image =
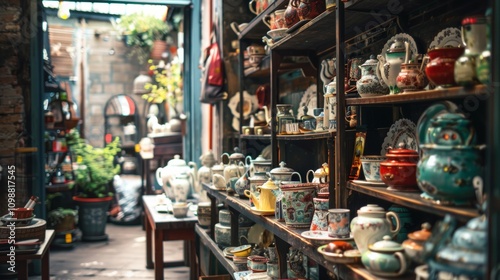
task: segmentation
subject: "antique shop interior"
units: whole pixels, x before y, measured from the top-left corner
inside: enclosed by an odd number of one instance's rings
[[[369,279],[469,280],[500,279],[500,210],[500,175],[498,171],[500,150],[500,95],[500,21],[492,15],[500,15],[499,1],[431,0],[76,0],[10,0],[0,4],[0,51],[0,212],[0,279],[238,279]]]

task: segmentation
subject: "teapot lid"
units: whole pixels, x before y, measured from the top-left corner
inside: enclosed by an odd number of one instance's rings
[[[174,158],[168,161],[167,166],[186,166],[186,161],[180,158],[180,155],[176,154],[178,155],[174,155]]]
[[[373,244],[371,244],[368,246],[371,251],[380,252],[393,252],[400,251],[404,250],[404,249],[401,244],[391,240],[391,236],[387,235],[385,235],[381,241],[378,241]]]
[[[468,221],[466,225],[467,228],[476,231],[486,231],[487,229],[487,219],[485,215],[481,215],[481,216],[474,218]]]
[[[289,174],[294,172],[294,170],[290,168],[286,167],[285,168],[286,164],[284,161],[281,161],[279,165],[281,166],[279,167],[274,168],[269,172],[272,174]]]
[[[421,225],[421,230],[416,231],[408,234],[408,238],[412,240],[419,241],[426,241],[431,235],[431,224],[426,222]]]
[[[279,189],[278,188],[274,182],[275,181],[270,178],[267,180],[268,181],[259,187],[262,189],[275,190]]]
[[[389,53],[400,52],[404,52],[406,51],[404,41],[401,40],[397,38],[391,45],[387,51]]]
[[[211,167],[215,165],[216,161],[215,157],[212,151],[212,149],[205,154],[200,157],[201,163],[206,166]]]
[[[389,149],[386,155],[386,156],[397,155],[413,156],[417,156],[418,158],[418,152],[414,150],[410,149],[406,149],[406,144],[403,142],[402,142],[398,144],[398,148],[393,148]]]
[[[223,163],[219,163],[221,164],[215,164],[212,168],[212,170],[220,170],[218,171],[224,170],[225,167]]]
[[[360,213],[384,213],[386,212],[384,208],[381,207],[376,204],[367,204],[367,205],[360,208],[357,212]]]
[[[360,67],[367,66],[373,66],[377,65],[378,61],[379,60],[375,59],[375,56],[374,55],[370,55],[370,58],[363,63],[364,64],[360,65]]]
[[[230,160],[244,160],[245,156],[241,153],[239,148],[237,147],[234,148],[234,153],[232,153],[229,157]]]
[[[258,155],[253,161],[252,159],[252,163],[262,164],[271,163],[271,160],[270,159],[266,159],[264,156],[260,155]]]

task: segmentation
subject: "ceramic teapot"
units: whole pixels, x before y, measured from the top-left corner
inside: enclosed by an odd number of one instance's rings
[[[430,238],[432,234],[430,228],[431,230],[431,225],[428,223],[423,223],[421,226],[421,230],[416,231],[408,234],[408,239],[404,240],[402,244],[406,254],[413,262],[418,263],[423,263],[423,251],[425,242]]]
[[[387,94],[389,90],[387,86],[380,78],[377,74],[377,66],[378,62],[373,55],[361,65],[357,66],[361,69],[361,78],[357,80],[356,85],[357,90],[361,97],[365,95],[382,94]]]
[[[227,157],[229,163],[225,167],[223,172],[226,182],[230,188],[229,184],[231,184],[231,180],[234,179],[234,181],[241,177],[246,171],[244,165],[245,157],[240,151],[238,147],[234,147],[234,152],[230,155],[227,153],[223,153],[221,156],[221,161],[223,161],[224,157]]]
[[[396,79],[397,87],[404,92],[418,91],[423,89],[427,86],[428,82],[424,69],[425,63],[427,59],[425,59],[420,63],[401,63],[401,70]]]
[[[391,240],[391,236],[385,235],[382,240],[368,246],[369,250],[363,253],[361,259],[362,263],[369,271],[375,275],[383,277],[394,277],[403,275],[406,271],[408,266],[408,262],[404,253],[404,250],[401,244]]]
[[[257,158],[253,159],[252,159],[250,155],[245,158],[245,164],[248,168],[249,172],[249,176],[254,176],[255,173],[265,173],[270,171],[272,166],[272,161],[269,159],[267,159],[261,155],[257,156]]]
[[[328,164],[327,163],[323,163],[321,168],[316,169],[315,171],[311,169],[306,173],[306,181],[307,183],[311,182],[312,183],[327,183],[329,180],[328,168]],[[309,182],[310,174],[313,174],[313,179],[310,181]]]
[[[401,65],[409,56],[409,43],[402,40],[396,39],[389,48],[386,52],[385,57],[381,55],[377,56],[378,61],[377,72],[377,76],[382,78],[382,79],[389,88],[391,94],[396,94],[400,93],[400,89],[397,87],[397,83],[396,79],[401,70]]]
[[[484,215],[469,220],[465,226],[459,228],[453,233],[457,226],[457,221],[451,215],[446,215],[444,219],[436,226],[432,236],[424,245],[424,249],[425,257],[428,261],[430,275],[436,275],[441,271],[449,272],[455,275],[466,275],[475,279],[484,279],[487,260],[487,217]],[[446,243],[451,238],[451,242]]]
[[[299,181],[302,182],[302,180],[301,175],[297,172],[295,172],[292,168],[286,167],[286,163],[282,161],[279,165],[281,165],[280,166],[273,169],[269,172],[269,175],[271,179],[275,181],[275,183],[279,185],[282,181],[291,181],[293,175],[297,175],[299,177]]]
[[[434,201],[451,205],[465,205],[472,204],[476,198],[482,198],[482,179],[484,175],[484,165],[481,152],[485,147],[484,145],[475,145],[475,132],[471,122],[463,114],[454,112],[457,107],[448,103],[438,103],[428,108],[422,115],[417,125],[417,131],[421,149],[424,153],[417,165],[417,182],[419,187],[424,193],[422,197]]]
[[[174,155],[174,158],[168,161],[167,165],[165,167],[161,167],[156,170],[156,177],[157,181],[162,183],[162,186],[165,192],[168,197],[173,198],[174,194],[172,190],[170,185],[170,181],[178,174],[183,173],[192,174],[193,178],[197,178],[197,167],[196,163],[192,162],[186,163],[186,161],[180,158],[180,155]],[[199,189],[193,185],[197,183],[195,181],[190,188],[190,192]]]
[[[368,204],[357,211],[358,216],[353,218],[350,224],[351,231],[355,242],[359,250],[362,254],[368,250],[368,246],[382,239],[383,236],[388,235],[393,237],[400,231],[400,220],[396,213],[390,211],[386,212],[383,208],[375,204]],[[394,222],[395,229],[392,227]]]
[[[320,77],[323,83],[324,87],[324,93],[328,92],[327,91],[327,87],[328,85],[336,75],[336,58],[327,59],[329,58],[325,59],[321,62],[321,64]]]
[[[266,183],[261,186],[257,187],[257,191],[259,192],[259,196],[254,195],[253,193],[248,190],[244,191],[245,196],[251,199],[252,202],[257,210],[266,211],[274,211],[276,203],[276,191],[279,189],[273,181],[272,179],[268,179]]]

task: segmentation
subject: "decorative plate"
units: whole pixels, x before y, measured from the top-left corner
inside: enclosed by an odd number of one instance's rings
[[[409,42],[410,43],[410,47],[411,55],[413,56],[418,54],[418,50],[417,45],[414,40],[411,36],[405,33],[399,33],[390,38],[386,43],[383,48],[380,55],[384,57],[387,51],[395,40],[399,39],[405,42]]]
[[[357,263],[361,261],[361,253],[357,250],[356,249],[352,250],[348,250],[343,253],[345,254],[339,254],[330,252],[326,252],[324,249],[328,246],[327,245],[323,245],[318,248],[317,251],[322,254],[325,259],[330,262],[337,263],[342,263],[346,264],[351,263]]]
[[[321,231],[315,230],[317,231],[305,231],[301,233],[301,236],[309,240],[313,245],[317,246],[321,246],[329,243],[336,240],[335,238],[331,237],[328,235],[328,231]]]
[[[453,27],[449,28],[446,28],[441,31],[434,37],[433,41],[429,44],[429,49],[437,48],[450,47],[457,47],[463,44],[462,43],[461,33],[460,29]]]
[[[244,103],[243,106],[243,117],[244,119],[248,119],[254,111],[258,109],[258,100],[256,95],[251,95],[246,91],[244,91],[243,94]],[[230,100],[228,104],[228,106],[230,109],[232,114],[237,118],[241,117],[240,116],[239,110],[240,94],[238,91]],[[239,131],[239,126],[238,129]]]
[[[416,126],[413,122],[408,119],[403,118],[395,122],[390,128],[388,133],[383,142],[380,154],[383,156],[385,156],[388,149],[398,148],[400,143],[404,143],[406,149],[410,149],[418,151],[418,143],[416,135]]]
[[[275,215],[275,210],[262,210],[256,209],[253,205],[251,208],[251,211],[258,215],[266,216],[271,215]]]
[[[303,96],[302,97],[297,110],[297,119],[301,119],[299,118],[304,115],[303,108],[306,105],[308,109],[307,114],[312,116],[313,112],[314,109],[317,108],[317,85],[315,84],[311,84],[305,91]]]

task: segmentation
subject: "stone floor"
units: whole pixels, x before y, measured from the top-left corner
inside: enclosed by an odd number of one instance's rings
[[[146,269],[145,252],[145,232],[140,225],[134,226],[125,226],[108,223],[106,228],[106,232],[109,236],[109,240],[101,242],[77,242],[73,248],[69,249],[51,249],[50,254],[50,268],[51,280],[88,279],[154,279],[154,271],[151,269]],[[183,256],[183,241],[170,241],[164,243],[164,251],[165,261],[175,261],[182,260]],[[174,279],[178,280],[189,279],[189,267],[173,267],[164,269],[164,279]],[[40,279],[40,277],[30,277],[29,279]]]

